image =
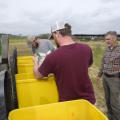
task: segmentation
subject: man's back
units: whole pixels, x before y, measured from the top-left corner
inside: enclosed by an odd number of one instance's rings
[[[47,76],[50,73],[54,73],[55,77],[56,77],[56,81],[58,88],[59,93],[59,97],[60,101],[72,100],[77,99],[86,99],[93,103],[95,102],[95,99],[93,90],[91,82],[88,75],[88,68],[92,63],[92,54],[91,49],[86,45],[80,44],[74,43],[76,44],[66,45],[61,47],[49,55],[47,57],[43,63],[39,70],[40,72],[43,76]]]
[[[39,52],[43,53],[47,53],[49,51],[54,51],[55,49],[51,41],[46,39],[40,39],[42,40],[38,40],[38,48],[36,49],[36,53],[40,53]]]

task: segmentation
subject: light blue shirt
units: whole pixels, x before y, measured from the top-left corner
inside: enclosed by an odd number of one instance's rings
[[[38,45],[39,45],[37,49],[35,49],[35,53],[40,53],[38,52],[43,53],[47,53],[48,51],[52,51],[51,52],[55,50],[55,48],[51,41],[46,39],[40,39],[42,40],[38,40]]]

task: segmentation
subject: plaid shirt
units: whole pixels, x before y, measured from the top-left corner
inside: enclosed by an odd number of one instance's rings
[[[104,53],[104,56],[103,56],[101,68],[99,73],[98,76],[101,77],[103,73],[111,74],[115,74],[120,72],[120,46],[118,45],[117,45],[111,49],[109,48],[111,47],[107,47],[107,48]]]

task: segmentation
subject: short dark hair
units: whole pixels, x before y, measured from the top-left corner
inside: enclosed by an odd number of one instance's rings
[[[108,31],[105,35],[105,36],[110,35],[117,37],[117,32],[115,31]]]
[[[65,35],[70,36],[72,35],[71,27],[72,26],[67,23],[66,24],[65,22],[64,27],[65,28],[58,30],[62,36],[67,36]]]

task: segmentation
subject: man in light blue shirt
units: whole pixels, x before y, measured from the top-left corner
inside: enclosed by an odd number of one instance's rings
[[[45,39],[41,39],[41,41],[39,38],[34,41],[37,45],[35,46],[33,42],[32,47],[32,48],[36,50],[32,51],[36,53],[42,52],[40,53],[47,53],[49,50],[51,52],[55,50],[55,48],[50,40]]]

